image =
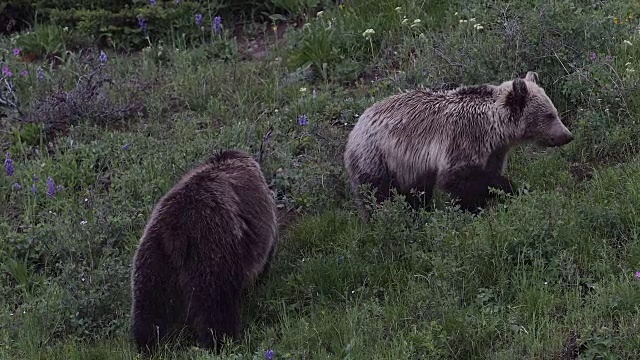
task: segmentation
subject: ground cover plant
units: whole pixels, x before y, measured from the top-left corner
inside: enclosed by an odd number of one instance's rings
[[[215,359],[477,359],[640,359],[640,140],[640,4],[627,1],[452,1],[382,0],[320,1],[284,0],[268,2],[262,18],[223,12],[222,2],[136,1],[124,11],[115,36],[99,26],[96,34],[87,33],[90,24],[51,10],[46,21],[30,23],[0,38],[0,151],[0,357],[10,359],[132,359],[137,357],[128,334],[130,303],[130,263],[153,204],[189,169],[219,148],[239,148],[251,152],[260,162],[280,209],[281,241],[271,271],[263,284],[248,294],[242,340],[229,345],[219,356],[194,348],[164,347],[158,358]],[[534,70],[576,140],[561,149],[517,148],[510,156],[506,172],[521,188],[518,196],[502,196],[495,206],[476,217],[457,211],[442,193],[435,197],[435,211],[413,214],[399,197],[377,208],[370,224],[360,224],[349,190],[342,160],[345,138],[363,110],[385,96],[417,87],[449,88],[458,84],[497,83],[526,73]]]

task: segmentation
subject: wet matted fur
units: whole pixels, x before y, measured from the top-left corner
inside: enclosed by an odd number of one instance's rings
[[[537,72],[528,72],[525,77],[507,81],[497,85],[486,84],[460,87],[453,90],[416,90],[391,96],[376,103],[364,111],[349,136],[345,150],[344,161],[361,218],[366,221],[370,215],[364,205],[362,195],[359,190],[361,185],[369,184],[375,191],[378,203],[388,198],[392,187],[405,196],[413,207],[430,203],[434,187],[438,187],[451,194],[463,210],[475,211],[484,206],[490,197],[489,186],[510,193],[514,191],[511,182],[502,175],[509,150],[515,145],[526,142],[535,142],[543,146],[562,146],[574,138],[561,121],[556,108],[539,84]]]

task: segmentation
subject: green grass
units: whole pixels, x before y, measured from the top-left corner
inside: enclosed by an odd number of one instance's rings
[[[166,45],[128,56],[111,52],[103,70],[116,86],[104,94],[115,106],[137,101],[143,108],[115,121],[84,111],[72,119],[68,132],[46,138],[38,126],[24,126],[13,111],[0,120],[0,148],[11,153],[15,169],[13,176],[0,175],[0,359],[136,359],[128,333],[130,301],[130,263],[153,204],[190,168],[219,148],[242,148],[257,155],[267,131],[272,134],[263,147],[263,169],[283,214],[292,221],[283,229],[273,267],[264,284],[250,291],[244,311],[244,338],[226,348],[221,359],[262,359],[265,350],[274,349],[277,358],[308,359],[640,359],[640,263],[640,144],[635,136],[640,130],[640,38],[637,30],[640,7],[620,0],[577,9],[569,2],[527,2],[516,6],[479,0],[468,3],[402,1],[356,1],[344,8],[329,7],[305,29],[293,30],[263,60],[246,60],[212,51],[210,46],[174,49]],[[506,173],[524,190],[517,196],[502,199],[490,210],[476,218],[447,207],[447,196],[437,193],[435,211],[412,215],[399,198],[378,209],[371,224],[361,224],[348,190],[342,156],[347,134],[361,112],[378,99],[417,86],[504,81],[529,70],[537,70],[547,91],[577,139],[561,149],[517,148],[511,153]],[[71,91],[80,75],[99,65],[86,66],[78,53],[68,54],[60,67],[22,62],[11,54],[14,39],[2,38],[1,55],[16,74],[28,68],[30,77],[13,76],[24,116],[59,83]],[[215,359],[214,355],[196,348],[176,349],[168,345],[161,358]],[[315,79],[286,82],[288,73],[310,63]],[[47,177],[64,187],[53,198],[46,195]],[[297,126],[297,117],[304,113],[310,118],[307,126]],[[375,30],[371,43],[361,35],[368,27]],[[45,80],[36,80],[37,66],[45,66]],[[614,24],[612,17],[624,18],[634,14],[625,24]],[[38,177],[36,194],[30,191],[33,176]],[[485,29],[474,30],[472,18]],[[410,27],[416,17],[422,25]]]

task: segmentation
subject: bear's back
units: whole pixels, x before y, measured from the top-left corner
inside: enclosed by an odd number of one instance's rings
[[[253,264],[264,254],[275,240],[275,228],[276,224],[275,205],[260,169],[252,158],[240,157],[227,157],[223,156],[199,166],[187,173],[159,202],[150,221],[150,228],[160,235],[163,251],[179,265],[192,256],[204,261],[216,263],[221,268],[236,268],[242,265],[236,262],[242,258],[244,263]]]

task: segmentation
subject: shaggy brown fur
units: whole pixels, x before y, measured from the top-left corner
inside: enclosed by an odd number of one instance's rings
[[[240,309],[245,289],[263,273],[267,271],[277,243],[277,224],[275,203],[257,162],[243,151],[227,150],[213,156],[205,163],[188,172],[156,205],[151,215],[133,260],[132,281],[132,334],[139,351],[150,354],[161,341],[167,340],[185,327],[194,332],[200,346],[218,350],[223,336],[238,338],[240,329]]]
[[[369,184],[375,189],[377,201],[382,201],[389,197],[391,187],[406,196],[413,207],[430,202],[434,186],[439,187],[458,199],[461,209],[475,211],[485,205],[489,197],[489,187],[495,187],[508,193],[513,192],[510,182],[502,175],[507,154],[512,147],[519,143],[532,141],[544,146],[561,146],[571,141],[573,136],[560,120],[556,109],[544,91],[538,84],[538,74],[529,71],[524,78],[504,82],[499,85],[487,84],[461,87],[447,91],[418,90],[391,96],[376,103],[362,114],[349,136],[344,156],[345,164],[362,219],[367,220],[370,214],[364,207],[359,188],[363,184]],[[423,196],[413,195],[412,189],[424,192]]]

